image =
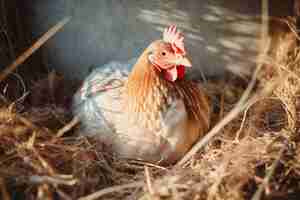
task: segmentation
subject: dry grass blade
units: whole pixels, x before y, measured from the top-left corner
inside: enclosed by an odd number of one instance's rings
[[[16,59],[13,63],[8,66],[1,72],[0,77],[0,82],[2,81],[11,73],[21,64],[37,50],[54,35],[70,21],[71,17],[67,17],[63,19],[53,27],[49,30],[42,36],[29,48]]]
[[[58,137],[62,137],[65,133],[69,131],[81,121],[79,119],[76,115],[71,121],[58,131],[57,135],[55,136]]]
[[[140,160],[135,160],[131,159],[127,161],[129,162],[128,163],[132,164],[136,164],[149,167],[159,169],[165,171],[169,170],[168,169],[162,166],[159,166],[159,165],[148,162],[147,162]]]
[[[150,195],[154,196],[155,195],[155,191],[153,190],[150,174],[149,169],[146,165],[145,168],[145,173],[147,185]]]
[[[145,185],[144,181],[137,181],[132,183],[121,185],[115,186],[103,189],[99,191],[85,197],[82,197],[78,199],[81,200],[93,200],[97,199],[102,196],[107,194],[117,192],[126,189],[132,188],[136,188],[143,187]]]
[[[283,146],[280,151],[277,158],[275,160],[272,164],[269,171],[267,173],[261,184],[253,196],[251,200],[260,200],[262,198],[263,192],[268,184],[270,180],[274,174],[276,169],[280,162],[281,157],[282,157],[285,150],[286,149],[285,146]]]
[[[56,177],[46,176],[40,176],[37,175],[29,177],[28,181],[30,181],[32,183],[50,183],[56,185],[66,185],[70,186],[74,185],[79,181],[75,179],[64,179]]]

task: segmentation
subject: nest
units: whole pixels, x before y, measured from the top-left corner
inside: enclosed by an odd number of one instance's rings
[[[14,199],[83,199],[87,200],[96,199],[196,199],[226,200],[259,199],[296,199],[300,194],[300,166],[299,127],[300,55],[297,36],[290,28],[294,25],[289,22],[277,21],[282,29],[274,33],[267,53],[262,56],[261,66],[256,78],[257,82],[253,96],[241,114],[237,114],[231,122],[227,123],[209,143],[199,151],[183,166],[172,166],[165,168],[135,160],[121,160],[115,157],[108,146],[94,139],[80,136],[76,134],[76,123],[70,115],[70,99],[78,85],[72,84],[61,76],[53,73],[33,84],[31,89],[32,93],[18,101],[14,101],[1,94],[0,119],[0,197],[5,200]],[[224,79],[211,79],[205,86],[209,92],[214,102],[213,125],[217,125],[236,106],[246,87],[248,82],[229,73]]]

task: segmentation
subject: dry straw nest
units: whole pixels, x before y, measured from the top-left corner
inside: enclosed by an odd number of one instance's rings
[[[98,199],[191,199],[195,200],[208,199],[218,200],[225,199],[298,199],[300,195],[300,148],[298,144],[299,138],[299,109],[300,69],[299,62],[300,56],[297,36],[293,30],[293,22],[281,20],[273,20],[279,29],[272,34],[271,42],[267,54],[263,55],[259,61],[261,67],[257,74],[254,96],[242,112],[223,128],[218,133],[208,144],[197,153],[183,166],[171,166],[166,168],[134,160],[121,160],[115,157],[108,147],[98,141],[76,135],[74,124],[67,124],[71,119],[69,115],[70,112],[63,95],[72,95],[65,92],[61,92],[63,87],[68,92],[69,83],[53,73],[46,78],[34,84],[31,95],[22,103],[8,101],[5,96],[1,96],[0,121],[0,189],[1,199]],[[211,80],[205,85],[214,101],[213,124],[217,125],[235,106],[247,86],[247,82],[230,74],[222,80]]]

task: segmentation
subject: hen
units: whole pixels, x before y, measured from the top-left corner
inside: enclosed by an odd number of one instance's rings
[[[97,69],[84,81],[83,85],[78,91],[75,96],[74,103],[74,108],[75,114],[79,116],[83,129],[81,133],[96,135],[101,139],[112,146],[115,153],[123,157],[137,159],[160,164],[170,164],[175,162],[183,156],[199,138],[203,136],[209,128],[210,120],[210,104],[203,90],[198,84],[184,79],[185,67],[191,67],[191,63],[187,58],[183,40],[183,36],[180,32],[176,30],[176,26],[171,26],[164,31],[163,40],[158,40],[151,43],[144,51],[137,61],[133,60],[126,65],[119,63],[111,63],[101,69]],[[131,72],[129,72],[129,68],[134,61],[135,63]]]

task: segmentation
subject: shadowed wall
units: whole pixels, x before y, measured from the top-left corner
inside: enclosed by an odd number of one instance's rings
[[[58,34],[48,42],[45,57],[49,66],[65,73],[68,77],[81,79],[85,77],[91,66],[100,66],[112,60],[125,61],[139,55],[150,42],[161,37],[162,28],[175,23],[185,34],[186,47],[194,64],[193,74],[199,76],[201,70],[208,74],[222,74],[227,67],[234,70],[249,71],[254,64],[257,47],[257,41],[260,31],[261,0],[246,1],[238,0],[209,0],[205,1],[193,0],[181,1],[183,0],[163,1],[155,0],[149,1],[127,0],[105,0],[65,1],[61,0],[43,1],[32,1],[34,6],[31,15],[33,22],[34,34],[36,38],[47,30],[64,16],[69,15],[73,16],[72,22],[65,27],[64,31]],[[288,15],[292,7],[287,2],[283,4],[274,0],[271,9],[272,15]]]

